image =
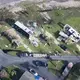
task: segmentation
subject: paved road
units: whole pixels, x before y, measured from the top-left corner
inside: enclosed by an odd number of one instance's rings
[[[0,2],[1,4],[8,3],[16,1],[21,1],[19,0],[0,0]]]
[[[29,62],[35,60],[48,61],[46,58],[39,58],[29,57],[25,58],[27,57],[21,57],[23,58],[16,57],[6,54],[1,50],[0,51],[0,65],[4,66],[4,67],[14,64],[18,64],[26,62]]]
[[[33,3],[43,2],[43,0],[0,0],[0,4],[6,5],[7,4],[13,4],[18,3],[22,1],[25,1]]]
[[[6,67],[10,65],[14,65],[15,64],[16,65],[21,64],[26,62],[27,64],[27,62],[31,64],[32,64],[32,61],[35,60],[39,60],[47,62],[49,60],[45,58],[41,58],[29,57],[25,57],[21,58],[17,57],[14,57],[10,55],[6,54],[1,50],[0,51],[0,68],[1,66]],[[46,68],[40,67],[38,68],[40,69],[36,69],[35,67],[35,69],[40,75],[49,79],[50,80],[61,80],[63,79],[59,79],[57,76],[51,75],[53,74],[49,72]],[[80,62],[80,56],[76,57],[78,56],[49,56],[54,60],[65,60],[69,61]]]
[[[80,7],[80,1],[68,0],[45,0],[45,3],[46,8],[50,7],[48,8],[59,7],[66,7],[64,8],[73,7]],[[0,7],[2,3],[3,7],[5,4],[9,4],[14,5],[16,3],[18,3],[22,1],[25,1],[33,3],[43,2],[44,0],[0,0]],[[43,5],[42,3],[41,5]]]
[[[2,50],[0,50],[0,65],[7,66],[12,64],[16,64],[19,63],[17,64],[29,61],[38,60],[47,61],[49,60],[45,58],[41,58],[29,57],[25,58],[27,57],[20,58],[18,57],[14,57],[10,55],[8,55],[2,52]],[[49,56],[53,59],[51,60],[62,60],[69,61],[73,61],[77,63],[78,62],[80,62],[80,56],[69,56],[65,55],[67,56]],[[4,65],[4,63],[5,63],[5,64]]]
[[[49,80],[58,80],[59,78],[55,75],[52,74],[54,73],[49,72],[47,68],[43,67],[40,67],[40,66],[36,68],[35,66],[31,64],[31,62],[28,63],[30,63],[29,68],[30,67],[36,71],[40,76],[48,79]],[[27,71],[27,69],[28,65],[25,63],[21,65],[18,65],[22,70]],[[34,67],[33,68],[33,66],[34,66]]]
[[[68,62],[72,61],[70,62],[76,62],[76,63],[80,62],[80,56],[72,56],[66,55],[64,56],[50,56],[52,60],[59,60],[70,61]]]

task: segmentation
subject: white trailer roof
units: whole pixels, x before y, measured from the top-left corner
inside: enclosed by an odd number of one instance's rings
[[[60,31],[59,35],[64,36],[62,37],[68,38],[67,34],[66,34],[62,31]]]
[[[32,31],[28,28],[22,23],[18,21],[16,21],[15,24],[16,25],[20,28],[27,33],[29,33],[33,34],[33,31]]]

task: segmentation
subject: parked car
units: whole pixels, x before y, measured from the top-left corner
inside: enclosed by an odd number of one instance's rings
[[[47,80],[48,80],[48,79],[41,77],[36,71],[29,67],[26,69],[32,74],[35,76],[35,79]]]
[[[38,73],[34,70],[32,68],[28,67],[27,69],[30,73],[34,75],[38,75]]]
[[[45,62],[41,62],[43,61],[35,60],[37,61],[33,61],[33,64],[37,66],[47,67],[49,65]]]
[[[33,57],[33,54],[31,53],[27,56]]]
[[[22,57],[29,57],[27,56],[33,57],[33,54],[28,52],[24,53],[26,52],[21,52],[23,53],[17,53],[17,56]]]
[[[28,53],[18,53],[17,56],[22,57],[27,57],[28,55]]]

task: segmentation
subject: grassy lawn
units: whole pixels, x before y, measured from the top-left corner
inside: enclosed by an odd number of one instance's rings
[[[4,22],[3,25],[0,25],[0,33],[5,31],[11,28],[8,24]]]
[[[46,32],[46,30],[53,35],[58,31],[62,30],[61,29],[61,27],[56,24],[52,25],[54,24],[45,24],[44,26],[43,24],[43,28]]]
[[[75,46],[77,44],[71,44],[67,45],[68,49],[72,54],[76,55],[80,55],[80,54],[78,54],[74,51],[78,51],[79,52],[78,48]]]
[[[80,17],[72,17],[68,19],[63,22],[66,23],[70,25],[80,33]]]
[[[52,73],[56,75],[57,74],[61,74],[59,73],[63,65],[64,64],[60,61],[51,61],[53,62],[48,62],[49,67],[48,65],[48,67],[49,71],[54,72]]]
[[[0,37],[0,48],[4,49],[8,49],[11,48],[9,40],[8,40],[4,37]]]
[[[14,67],[14,66],[9,66],[9,67],[5,68],[9,76],[9,79],[8,80],[18,80],[21,76],[24,73],[17,66]],[[4,79],[1,79],[1,80],[4,80]],[[6,80],[6,79],[5,80]]]
[[[15,49],[23,51],[28,50],[22,45],[18,47]]]

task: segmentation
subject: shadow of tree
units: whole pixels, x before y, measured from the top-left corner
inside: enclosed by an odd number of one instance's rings
[[[54,33],[54,35],[57,39],[59,35],[59,33],[60,31],[58,31]]]
[[[61,22],[56,23],[62,28],[63,28],[65,24]]]
[[[8,18],[4,20],[6,21],[5,22],[9,24],[11,27],[15,22],[15,20],[13,19]]]
[[[7,53],[12,51],[20,53],[23,52],[21,50],[17,50],[9,49],[3,49],[2,48],[3,52]]]

